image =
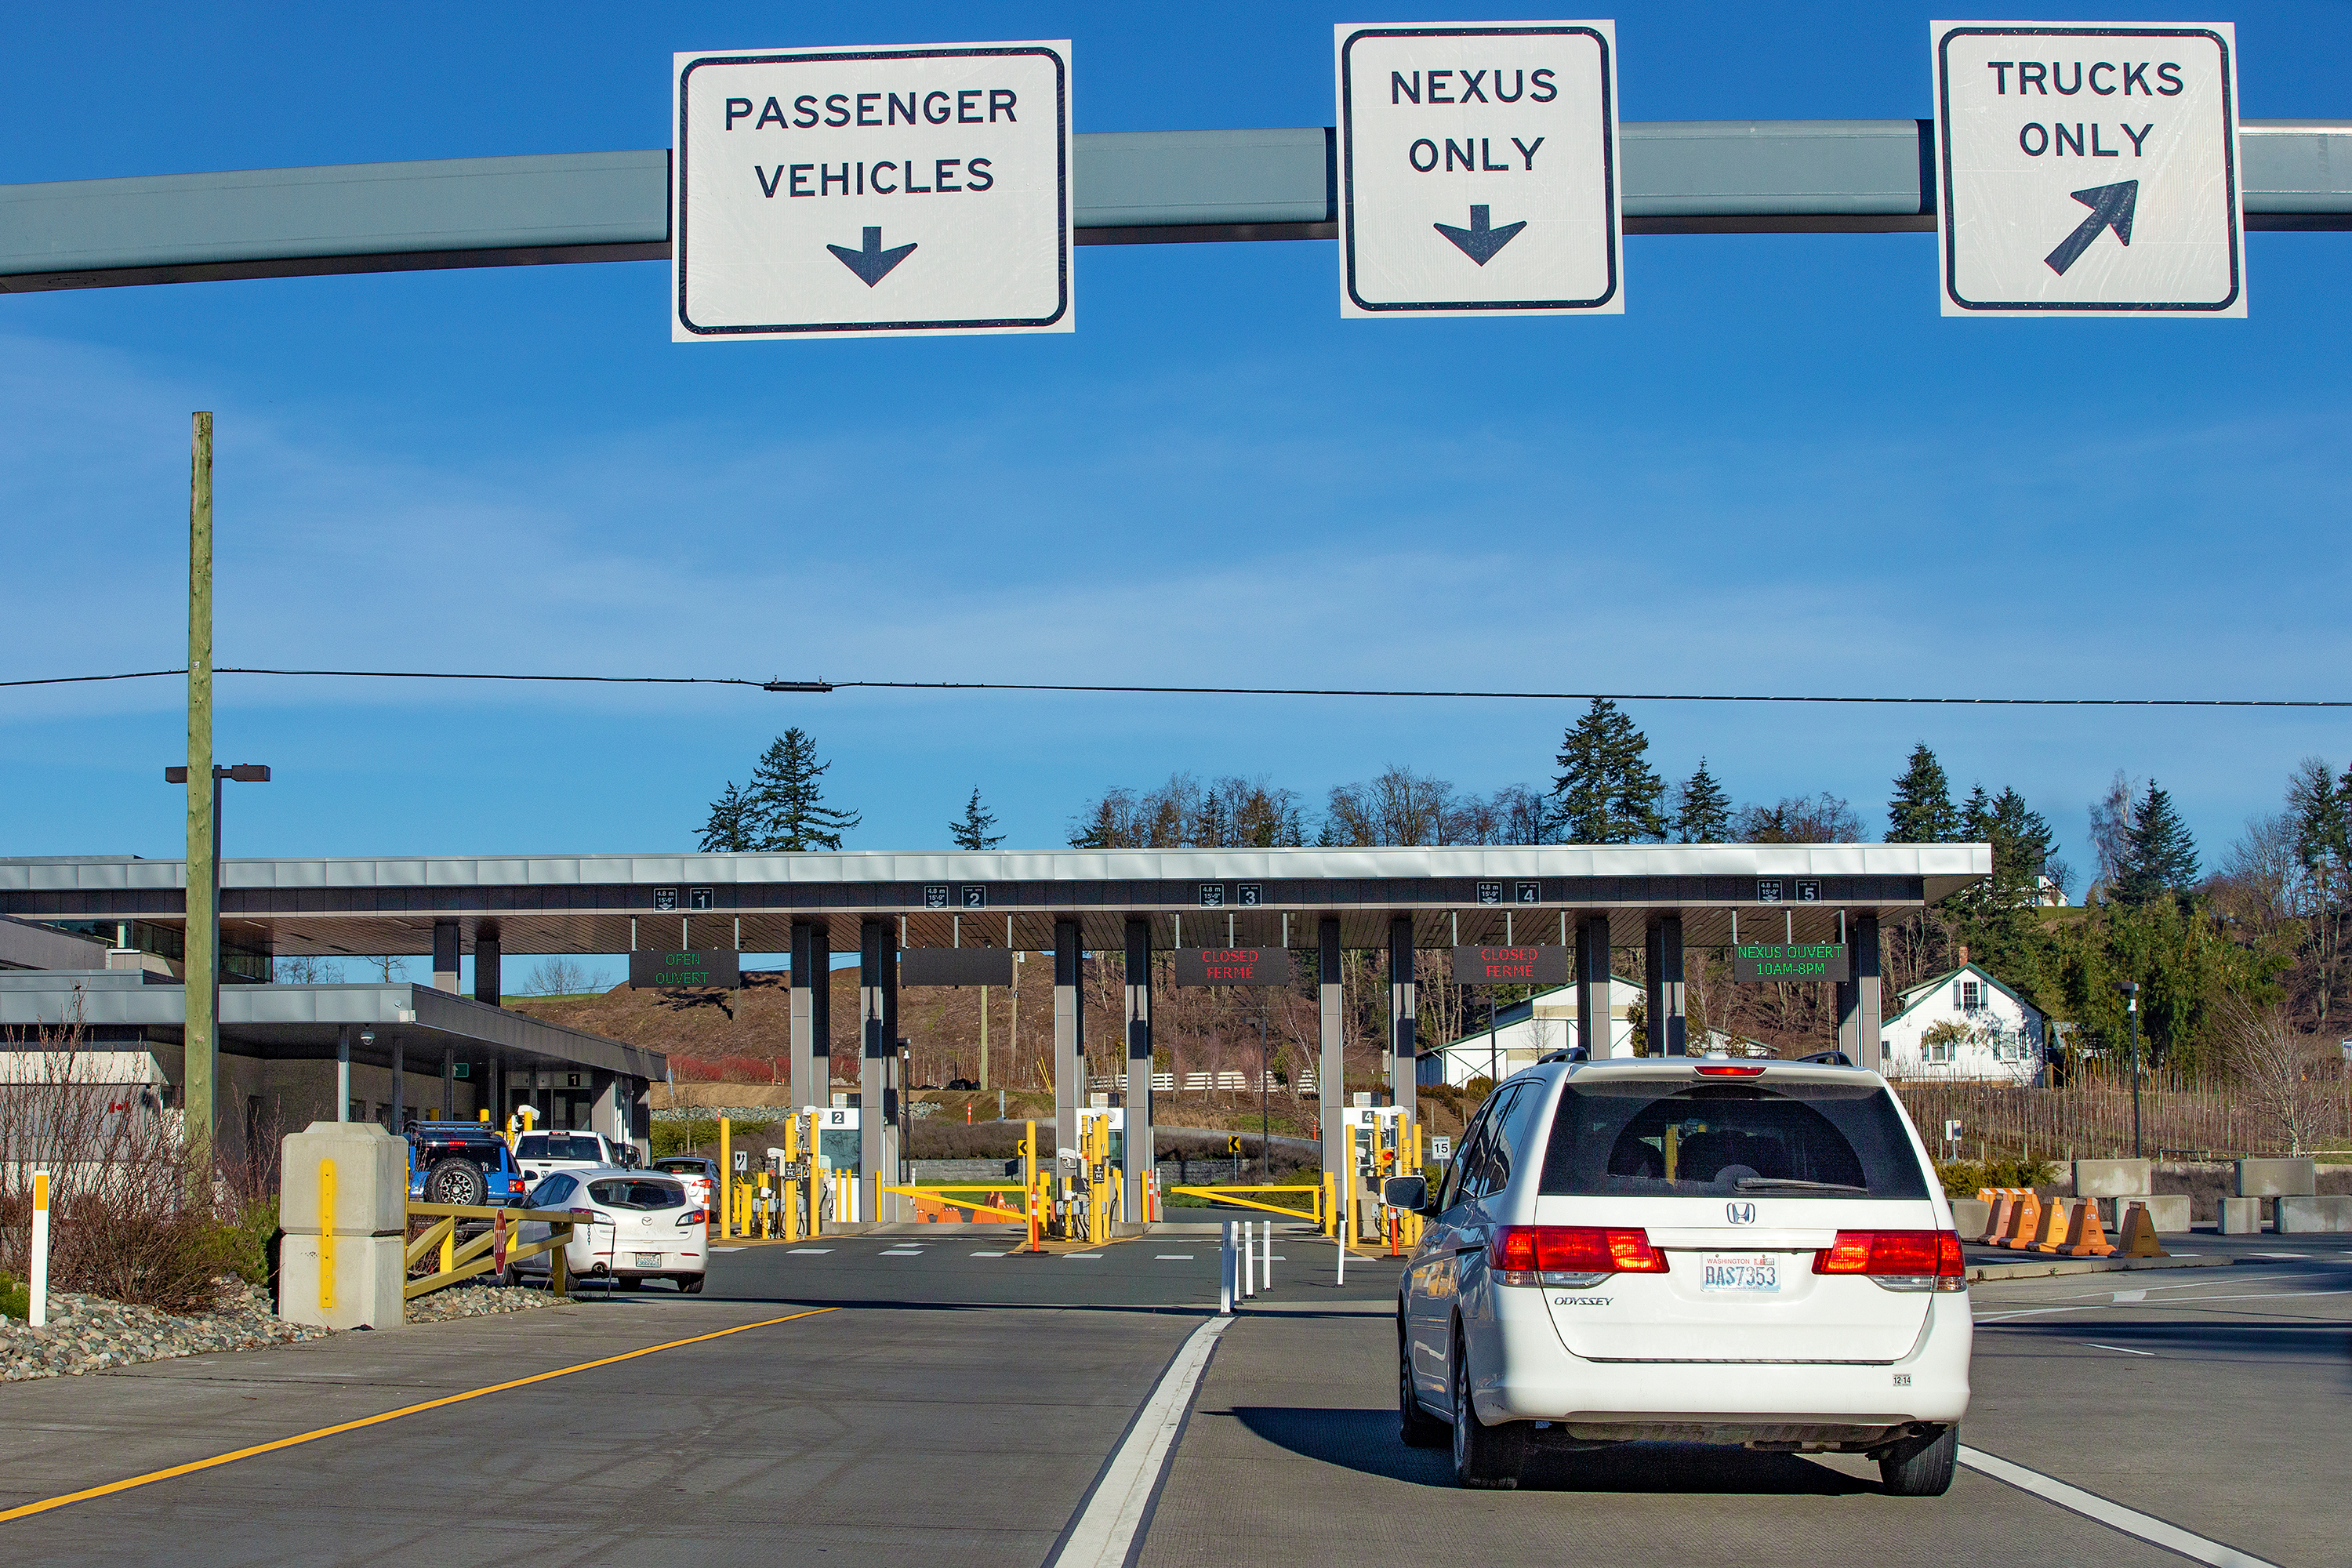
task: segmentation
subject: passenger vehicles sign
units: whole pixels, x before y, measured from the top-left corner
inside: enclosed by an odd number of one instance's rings
[[[1054,41],[681,54],[674,58],[673,339],[1073,331],[1069,43]]]

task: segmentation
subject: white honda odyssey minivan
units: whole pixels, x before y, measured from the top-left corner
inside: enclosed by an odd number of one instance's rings
[[[1541,1063],[1505,1081],[1480,1110],[1433,1194],[1420,1177],[1391,1178],[1383,1196],[1424,1216],[1426,1227],[1403,1275],[1398,1318],[1400,1412],[1404,1442],[1430,1447],[1449,1442],[1463,1486],[1512,1488],[1530,1453],[1639,1440],[1736,1444],[1764,1450],[1860,1452],[1876,1458],[1888,1492],[1936,1496],[1949,1487],[1969,1394],[1972,1322],[1958,1236],[1926,1151],[1898,1101],[1877,1073],[1835,1066],[1708,1058]]]

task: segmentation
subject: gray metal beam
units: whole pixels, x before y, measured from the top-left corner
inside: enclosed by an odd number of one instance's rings
[[[314,167],[0,186],[0,291],[357,272],[661,258],[668,256],[668,152],[657,150]],[[1627,233],[1896,232],[1935,227],[1930,121],[1885,120],[1628,122],[1622,128]],[[1309,128],[1082,134],[1076,138],[1076,228],[1081,244],[1332,238],[1336,208],[1331,132]],[[2249,229],[2352,229],[2352,121],[2244,121],[2244,205]]]

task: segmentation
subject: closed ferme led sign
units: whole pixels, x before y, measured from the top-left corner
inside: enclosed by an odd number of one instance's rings
[[[1570,950],[1559,946],[1482,946],[1456,945],[1453,950],[1453,979],[1458,984],[1510,984],[1562,985],[1571,979]]]
[[[1182,985],[1288,985],[1294,977],[1291,956],[1287,949],[1204,948],[1176,951],[1176,984]]]

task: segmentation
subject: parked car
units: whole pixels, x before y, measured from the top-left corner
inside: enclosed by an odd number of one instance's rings
[[[1645,1440],[1738,1444],[1775,1450],[1852,1452],[1875,1457],[1888,1492],[1936,1496],[1949,1488],[1969,1396],[1972,1324],[1959,1240],[1926,1147],[1881,1076],[1850,1068],[1708,1058],[1542,1063],[1506,1080],[1482,1108],[1433,1194],[1419,1176],[1390,1179],[1383,1198],[1427,1221],[1403,1276],[1398,1309],[1398,1382],[1402,1437],[1409,1445],[1450,1446],[1461,1485],[1510,1488],[1531,1452]]]
[[[569,1209],[581,1216],[565,1250],[567,1271],[575,1278],[608,1279],[624,1288],[633,1288],[649,1279],[668,1279],[686,1293],[701,1293],[705,1280],[707,1210],[693,1205],[681,1180],[656,1173],[609,1167],[558,1171],[531,1189],[529,1206],[537,1209]],[[541,1275],[551,1268],[551,1253],[541,1253],[509,1265],[506,1282],[515,1283],[522,1274]],[[551,1222],[533,1219],[517,1226],[518,1245],[547,1240]]]
[[[488,1123],[470,1121],[418,1121],[407,1125],[409,1200],[471,1206],[519,1202],[528,1184],[505,1140]]]
[[[619,1157],[619,1145],[593,1132],[583,1131],[545,1131],[522,1133],[515,1142],[515,1156],[529,1183],[534,1183],[557,1171],[625,1166],[635,1162]]]
[[[677,1177],[686,1186],[690,1199],[698,1206],[708,1209],[715,1208],[715,1196],[719,1190],[719,1173],[717,1162],[707,1157],[692,1155],[662,1156],[653,1162],[651,1169]]]

